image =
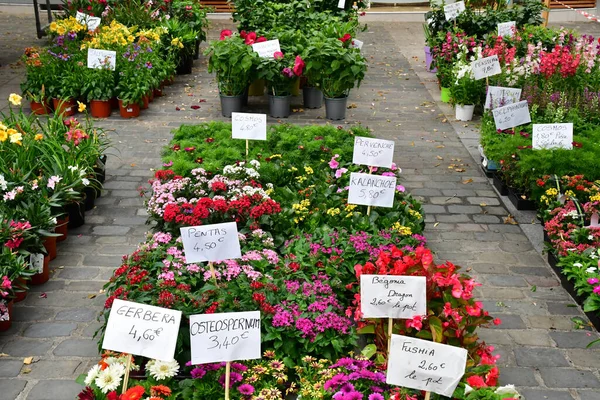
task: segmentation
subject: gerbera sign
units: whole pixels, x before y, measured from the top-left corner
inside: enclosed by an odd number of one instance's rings
[[[453,393],[465,372],[467,353],[466,349],[400,335],[392,335],[391,349],[389,357],[386,382],[390,384],[436,393],[445,396],[451,397]]]
[[[115,299],[112,305],[102,346],[103,349],[127,353],[165,361],[173,361],[182,312],[179,311]]]

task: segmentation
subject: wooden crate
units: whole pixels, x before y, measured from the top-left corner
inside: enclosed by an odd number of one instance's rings
[[[225,0],[200,0],[200,3],[205,6],[210,7],[215,11],[213,12],[222,13],[230,13],[234,11],[233,4],[231,4]]]
[[[596,7],[596,0],[559,0],[563,3],[575,9],[579,9],[592,8]],[[553,1],[550,1],[550,9],[568,9],[560,4]]]

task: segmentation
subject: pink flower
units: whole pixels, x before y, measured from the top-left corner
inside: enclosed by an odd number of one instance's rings
[[[331,159],[329,163],[327,164],[329,165],[331,169],[337,169],[339,166],[339,162],[335,159],[339,157],[339,154],[335,154]]]
[[[276,59],[280,59],[284,57],[284,54],[280,51],[276,52],[274,52],[273,57]]]
[[[254,44],[256,42],[256,38],[257,36],[255,32],[251,32],[247,34],[244,39],[245,39],[245,44],[250,45]]]
[[[401,185],[397,185],[396,187],[396,191],[401,192],[405,192],[405,187]]]
[[[335,175],[336,179],[342,178],[340,177],[349,170],[346,169],[346,168],[340,168],[336,170]],[[339,190],[340,192],[343,190]]]
[[[9,280],[8,276],[3,276],[2,278],[2,282],[1,287],[4,289],[10,289],[12,288],[12,284],[10,278]]]
[[[595,287],[594,286],[593,293],[600,295],[600,285],[599,285]]]
[[[267,41],[267,39],[263,36],[261,36],[256,39],[256,43],[259,43]]]
[[[220,36],[220,40],[224,40],[226,38],[231,36],[232,35],[232,31],[228,29],[224,29],[223,31],[222,29]]]
[[[411,319],[406,321],[406,327],[408,328],[412,327],[418,330],[418,331],[421,330],[422,326],[422,316],[416,316]]]
[[[590,278],[586,281],[591,285],[598,284],[599,280],[598,278]]]
[[[304,66],[305,68],[305,64],[304,62],[300,56],[296,56],[295,63],[293,69],[295,75],[297,76],[301,76],[303,72]]]

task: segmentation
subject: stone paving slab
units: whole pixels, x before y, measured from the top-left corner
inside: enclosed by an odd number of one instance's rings
[[[434,76],[424,70],[422,55],[423,42],[420,24],[396,24],[377,22],[358,37],[365,42],[364,51],[371,63],[367,79],[358,90],[352,92],[347,119],[333,124],[343,126],[361,124],[370,128],[378,137],[396,140],[396,161],[404,170],[403,184],[424,202],[428,214],[426,234],[438,260],[448,260],[464,266],[484,285],[475,291],[489,310],[504,321],[502,326],[481,330],[481,336],[500,353],[501,382],[518,384],[530,399],[600,400],[599,349],[584,349],[585,344],[599,336],[592,329],[576,330],[571,318],[585,319],[556,277],[524,233],[524,225],[505,225],[502,220],[509,212],[470,154],[477,137],[476,123],[457,124],[449,116],[449,108],[434,101],[436,90]],[[92,337],[100,325],[94,319],[105,301],[99,290],[118,265],[121,256],[133,250],[147,231],[143,201],[136,192],[152,175],[151,169],[160,166],[160,150],[171,138],[170,130],[184,123],[222,120],[214,78],[206,72],[206,58],[200,57],[191,76],[181,77],[136,120],[123,120],[116,116],[98,122],[99,126],[109,130],[115,147],[109,156],[105,193],[94,209],[86,215],[88,223],[59,245],[59,258],[52,263],[53,276],[47,284],[33,288],[26,301],[16,306],[16,313],[21,315],[11,330],[0,335],[0,351],[10,355],[0,358],[0,399],[72,400],[81,388],[72,381],[96,361]],[[327,124],[322,109],[297,111],[285,122]],[[265,99],[250,98],[251,112],[267,112]],[[16,66],[12,71],[0,66],[0,83],[23,72]],[[217,38],[219,30],[231,23],[218,20],[209,34],[210,38]],[[26,367],[22,362],[25,356],[35,356],[36,363]],[[465,172],[456,172],[449,164],[459,164]],[[0,25],[12,24],[0,13]],[[7,86],[0,86],[0,97],[4,95]],[[302,99],[296,98],[293,102],[299,108]],[[201,106],[198,110],[190,109],[192,103]],[[268,118],[271,124],[281,121]]]

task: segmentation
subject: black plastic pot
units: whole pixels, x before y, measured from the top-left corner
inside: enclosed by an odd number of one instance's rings
[[[192,72],[193,64],[194,60],[193,55],[187,55],[185,56],[181,56],[178,63],[176,70],[177,75],[182,75],[191,74]]]
[[[202,40],[198,39],[196,40],[195,51],[193,57],[194,61],[195,60],[199,59],[199,53],[200,55],[199,49],[201,41]]]
[[[99,191],[95,188],[91,186],[88,186],[84,188],[85,199],[84,203],[84,207],[85,211],[89,211],[93,209],[95,206],[95,199],[98,197],[97,194]]]
[[[105,155],[101,155],[103,156],[100,156],[96,163],[96,166],[94,167],[94,171],[96,175],[96,179],[101,183],[104,183],[106,176],[106,166],[107,156]],[[96,197],[100,197],[99,193]]]
[[[497,172],[493,174],[493,184],[500,194],[500,195],[507,196],[508,194],[508,187],[502,178],[502,175],[498,172]]]
[[[341,120],[345,119],[347,106],[347,102],[348,98],[347,97],[337,98],[329,98],[325,97],[326,118],[330,120]]]
[[[533,211],[537,210],[537,206],[536,206],[535,202],[527,198],[523,199],[523,194],[518,191],[514,188],[508,187],[508,195],[509,199],[518,210],[529,211]]]
[[[221,105],[221,109],[223,117],[230,118],[233,112],[239,112],[243,111],[244,95],[232,96],[228,96],[220,95]]]
[[[68,228],[71,229],[77,228],[85,224],[85,200],[79,202],[72,202],[68,204],[64,207],[65,212],[69,217]]]

